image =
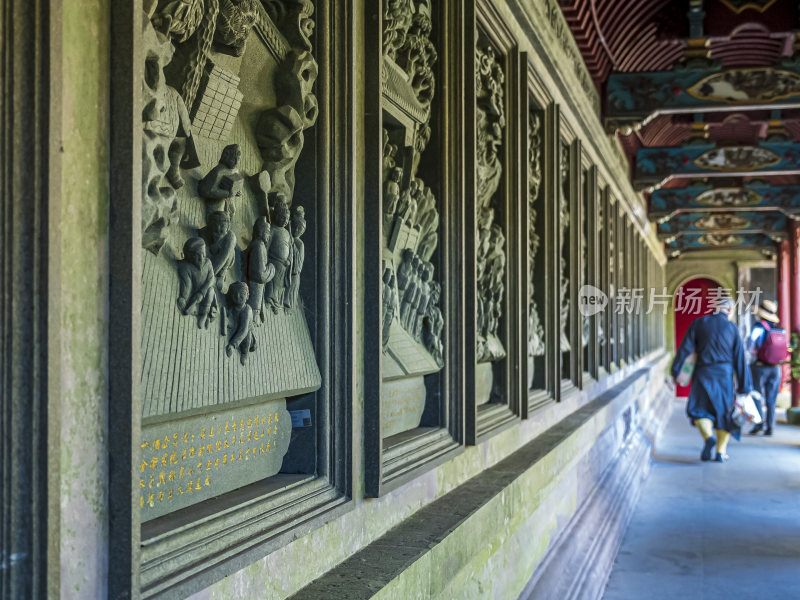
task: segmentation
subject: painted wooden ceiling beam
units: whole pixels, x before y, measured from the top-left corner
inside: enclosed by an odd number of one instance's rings
[[[787,59],[781,67],[756,67],[723,69],[719,66],[696,68],[688,68],[678,65],[674,70],[657,72],[612,73],[607,81],[604,116],[607,128],[611,131],[633,127],[647,122],[659,114],[721,112],[752,110],[790,109],[800,107],[800,75],[797,63]]]
[[[710,184],[694,183],[685,188],[663,188],[653,191],[649,205],[649,216],[651,220],[661,221],[673,215],[699,211],[712,212],[777,211],[784,214],[800,216],[800,185],[774,186],[759,182],[752,182],[741,186],[714,186]]]
[[[652,191],[658,188],[672,178],[720,177],[770,175],[800,175],[800,144],[793,142],[763,142],[757,145],[743,144],[719,147],[715,144],[699,143],[693,142],[680,147],[642,148],[637,153],[633,182],[636,188]]]

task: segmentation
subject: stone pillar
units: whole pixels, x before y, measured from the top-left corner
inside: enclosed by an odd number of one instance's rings
[[[781,242],[778,246],[778,250],[776,267],[777,273],[777,291],[778,313],[782,327],[789,331],[791,330],[790,291],[790,271],[791,247],[790,242],[788,240]],[[789,381],[790,373],[789,365],[783,365],[782,384]]]
[[[789,242],[791,250],[790,255],[789,281],[790,317],[790,331],[795,333],[800,334],[800,224],[796,221],[792,221],[790,225],[790,237]],[[791,383],[792,401],[792,407],[796,408],[800,408],[800,380],[793,379]]]

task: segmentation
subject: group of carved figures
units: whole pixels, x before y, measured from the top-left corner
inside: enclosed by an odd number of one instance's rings
[[[244,365],[248,353],[255,350],[253,327],[265,322],[267,308],[276,314],[284,310],[289,312],[299,304],[300,278],[305,256],[304,244],[301,238],[306,228],[305,212],[302,206],[296,206],[291,213],[284,196],[277,194],[268,211],[269,218],[260,215],[254,223],[251,242],[241,259],[244,280],[228,284],[228,277],[236,262],[238,249],[236,236],[231,229],[231,210],[213,210],[208,214],[206,227],[200,229],[198,237],[190,237],[183,246],[183,258],[178,267],[180,289],[177,304],[183,314],[197,316],[199,328],[207,328],[217,315],[225,297],[230,314],[230,339],[225,351],[229,356],[237,349]],[[204,178],[197,187],[209,184]]]
[[[389,248],[393,250],[398,236],[404,225],[410,231],[415,230],[416,251],[425,262],[430,259],[438,245],[438,237],[439,215],[436,206],[436,200],[431,189],[426,186],[420,178],[412,178],[405,190],[401,192],[400,187],[403,176],[403,170],[397,166],[390,170],[385,186],[384,199],[385,204],[384,219],[384,238]]]
[[[441,336],[444,323],[442,314],[438,305],[441,297],[441,286],[433,277],[434,269],[433,264],[423,259],[410,249],[406,248],[396,274],[391,267],[384,265],[383,284],[383,338],[384,348],[389,344],[391,325],[396,317],[400,324],[415,340],[423,345],[439,365],[443,365],[443,348]]]
[[[478,218],[477,281],[478,290],[477,299],[477,362],[496,360],[504,356],[504,352],[500,344],[498,336],[499,325],[503,312],[503,303],[505,288],[504,282],[506,265],[505,238],[501,227],[493,221],[495,217],[494,209],[486,208],[480,210]]]
[[[435,78],[432,68],[438,57],[436,50],[430,39],[432,29],[431,12],[428,0],[384,0],[384,26],[383,47],[384,55],[394,61],[409,77],[410,84],[419,103],[425,107],[430,106],[434,93]]]

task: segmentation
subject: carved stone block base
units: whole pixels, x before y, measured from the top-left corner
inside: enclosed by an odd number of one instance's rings
[[[491,399],[494,380],[493,363],[489,362],[483,362],[476,365],[476,387],[475,391],[476,405],[480,405],[488,403]]]
[[[186,417],[144,426],[142,433],[141,465],[138,474],[142,521],[146,521],[230,491],[278,473],[289,444],[292,427],[284,398]]]
[[[423,376],[414,378],[398,380],[387,382],[382,385],[381,394],[382,409],[381,414],[381,437],[385,438],[418,427],[425,407],[426,389]]]

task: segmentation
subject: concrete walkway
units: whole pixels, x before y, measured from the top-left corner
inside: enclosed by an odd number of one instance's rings
[[[700,462],[701,437],[684,416],[684,401],[676,402],[672,416],[654,457],[654,462],[616,561],[603,600],[787,600],[800,599],[800,428],[778,423],[774,437],[744,436],[740,443],[732,439],[728,449],[730,461],[725,464]]]

